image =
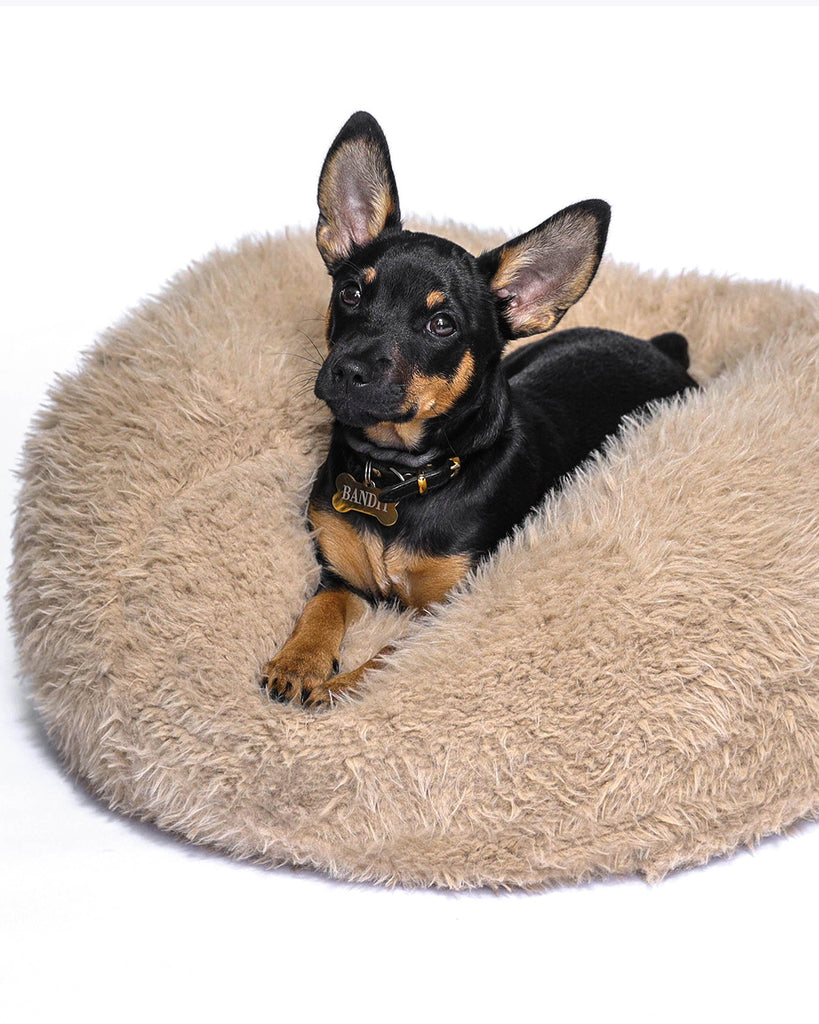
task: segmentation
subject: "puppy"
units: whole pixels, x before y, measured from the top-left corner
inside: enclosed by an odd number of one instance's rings
[[[687,343],[679,334],[664,334],[648,342],[611,331],[588,328],[563,331],[501,356],[509,340],[550,331],[589,287],[603,254],[610,213],[607,203],[594,199],[567,207],[532,230],[477,258],[449,240],[402,229],[397,189],[386,140],[375,119],[360,111],[346,122],[328,152],[319,181],[317,246],[332,278],[332,294],[326,320],[327,354],[315,383],[315,394],[329,405],[335,419],[328,455],[315,480],[308,509],[321,567],[320,583],[287,641],[264,669],[262,684],[272,697],[318,706],[351,689],[385,651],[354,671],[339,675],[339,649],[346,630],[369,602],[388,600],[419,610],[439,601],[566,476],[616,431],[623,417],[648,403],[697,386],[688,373]]]

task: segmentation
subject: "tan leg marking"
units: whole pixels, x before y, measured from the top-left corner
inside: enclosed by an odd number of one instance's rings
[[[399,548],[390,548],[386,554],[387,570],[396,575],[391,578],[390,595],[398,597],[405,605],[420,610],[443,600],[452,588],[460,582],[471,568],[471,559],[466,555],[441,556],[437,557],[409,553]],[[385,657],[394,651],[394,645],[388,645],[366,662],[351,671],[302,686],[298,693],[284,693],[293,700],[311,706],[331,704],[336,696],[354,691],[367,671],[380,667]]]
[[[406,606],[421,610],[432,604],[441,602],[452,589],[465,577],[472,567],[472,561],[466,553],[447,556],[434,556],[410,552],[398,547],[387,549],[386,558],[387,569],[392,583],[392,591]]]
[[[346,589],[320,591],[307,603],[290,636],[277,655],[268,662],[263,672],[263,684],[271,694],[286,698],[296,703],[308,703],[315,692],[318,703],[326,691],[327,682],[337,670],[340,644],[349,625],[359,617],[367,605],[364,600]]]
[[[468,555],[435,556],[409,551],[397,544],[385,547],[378,534],[359,533],[341,514],[310,505],[310,520],[317,532],[317,542],[332,569],[352,586],[376,597],[396,597],[407,607],[420,610],[443,600],[471,569],[472,561]],[[388,646],[355,670],[335,676],[341,643],[348,627],[364,610],[367,602],[350,591],[340,588],[320,592],[307,604],[290,637],[264,670],[264,684],[271,694],[311,706],[332,703],[335,696],[355,689],[366,671],[378,667],[393,648]]]

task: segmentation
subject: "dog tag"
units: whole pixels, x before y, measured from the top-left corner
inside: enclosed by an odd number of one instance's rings
[[[337,490],[332,499],[333,508],[340,513],[354,511],[376,517],[383,526],[393,526],[398,519],[397,503],[388,503],[379,501],[381,490],[370,483],[358,482],[351,474],[343,473],[336,478]]]

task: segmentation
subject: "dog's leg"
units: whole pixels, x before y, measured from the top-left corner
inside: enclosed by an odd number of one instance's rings
[[[328,682],[338,670],[339,649],[347,628],[365,611],[366,603],[362,598],[343,587],[322,589],[307,603],[290,636],[277,655],[268,662],[263,672],[262,684],[272,696],[277,696],[299,703],[320,703],[329,701]]]
[[[402,603],[421,612],[430,604],[442,602],[448,593],[466,574],[471,566],[471,559],[466,554],[438,558],[421,555],[410,555],[397,548],[387,557],[391,571],[395,573],[394,581]],[[313,687],[309,695],[303,699],[303,704],[314,705],[332,703],[334,695],[354,690],[367,670],[382,667],[385,658],[396,650],[394,643],[385,647],[361,666],[343,674],[334,677],[324,684]]]
[[[397,547],[389,553],[387,561],[397,593],[404,605],[421,612],[431,604],[441,603],[451,589],[461,581],[471,567],[471,559],[466,555],[434,557],[417,554],[412,555]],[[314,687],[304,703],[311,705],[332,703],[334,695],[354,690],[367,670],[382,667],[385,658],[397,649],[393,643],[384,648],[362,665],[341,675],[336,676],[323,685]]]
[[[335,696],[354,690],[367,670],[380,667],[384,659],[395,650],[394,645],[388,645],[363,664],[348,672],[338,675],[339,649],[347,628],[360,616],[366,607],[365,600],[342,586],[321,590],[308,602],[291,635],[277,655],[264,668],[262,684],[272,696],[311,706],[331,704]],[[431,604],[439,603],[471,568],[471,559],[465,555],[438,557],[411,554],[396,548],[389,556],[389,568],[394,574],[397,595],[405,606],[421,611]]]

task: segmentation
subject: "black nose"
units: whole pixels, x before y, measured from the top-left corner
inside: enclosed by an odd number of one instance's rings
[[[372,368],[365,363],[352,357],[337,361],[332,370],[332,376],[335,384],[361,387],[371,383],[372,379]]]

